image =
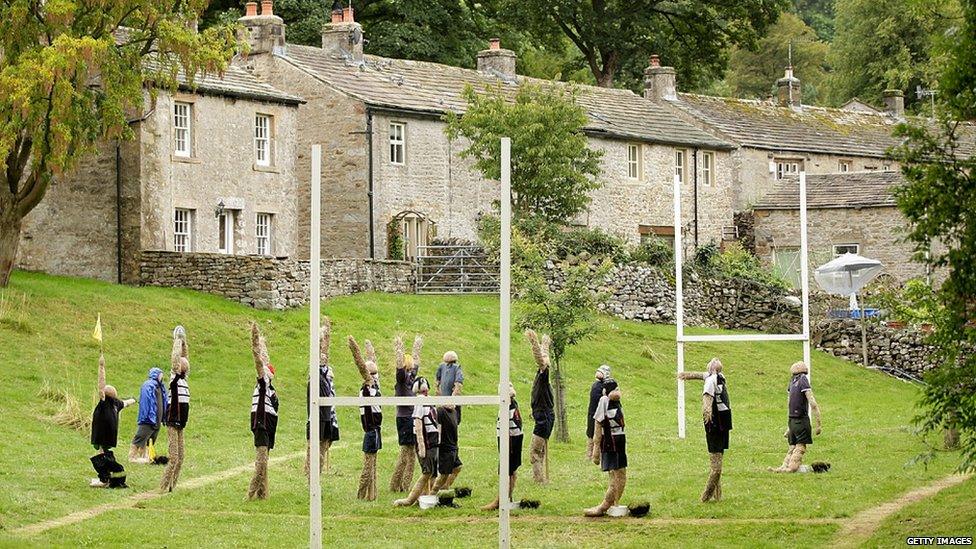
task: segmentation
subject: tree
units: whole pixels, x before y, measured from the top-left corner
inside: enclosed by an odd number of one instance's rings
[[[802,81],[804,103],[817,104],[823,95],[823,86],[827,73],[825,59],[829,50],[829,45],[821,41],[813,30],[794,14],[784,12],[759,42],[755,51],[737,47],[732,50],[726,79],[734,95],[741,97],[767,97],[775,93],[775,81],[782,77],[792,50],[792,64],[795,73]]]
[[[587,121],[585,110],[576,103],[576,90],[560,86],[543,87],[523,83],[512,96],[501,85],[487,88],[484,93],[478,93],[470,86],[462,92],[468,106],[462,117],[450,112],[446,117],[446,133],[452,140],[462,136],[471,142],[459,155],[475,159],[475,166],[487,179],[496,180],[500,178],[500,137],[505,136],[512,138],[512,160],[511,165],[513,214],[524,217],[537,216],[550,222],[564,223],[585,209],[590,200],[589,192],[599,187],[600,161],[602,153],[589,148],[583,129]]]
[[[567,36],[583,55],[599,86],[613,87],[618,79],[630,85],[641,81],[641,74],[651,54],[659,54],[682,73],[681,85],[696,82],[701,74],[718,75],[726,61],[725,50],[732,45],[753,46],[766,27],[775,20],[783,5],[782,0],[743,0],[736,2],[716,0],[508,0],[510,14],[534,34],[541,37]]]
[[[892,0],[881,2],[874,0],[838,0],[836,4],[836,30],[828,61],[835,71],[830,83],[832,103],[840,105],[853,97],[878,104],[885,89],[914,90],[916,86],[932,88],[940,62],[935,58],[933,48],[942,40],[950,39],[947,30],[957,25],[958,3],[954,0]],[[906,93],[906,107],[911,108],[917,100],[914,93]]]
[[[0,287],[7,285],[16,255],[23,218],[41,202],[52,180],[66,176],[82,157],[92,152],[99,139],[131,138],[126,116],[141,111],[145,86],[174,86],[178,68],[192,76],[200,71],[222,71],[237,46],[233,27],[214,27],[202,33],[193,32],[192,23],[207,4],[201,0],[174,2],[157,0],[117,0],[110,2],[76,2],[69,0],[20,0],[0,3],[0,153]],[[142,61],[151,54],[155,61],[149,69]]]
[[[835,14],[834,13],[834,0],[794,0],[794,7],[796,15],[808,26],[813,29],[821,40],[828,42],[833,39]]]
[[[916,258],[941,269],[947,277],[935,294],[943,307],[933,337],[940,365],[926,374],[921,406],[924,412],[915,419],[923,433],[937,433],[945,429],[958,430],[961,450],[961,470],[976,470],[976,324],[976,160],[971,147],[976,135],[973,125],[957,122],[976,119],[976,1],[965,0],[962,7],[964,19],[951,30],[954,40],[948,48],[948,61],[939,79],[940,118],[937,123],[919,122],[900,126],[896,133],[906,141],[892,153],[900,161],[907,183],[896,190],[897,204],[909,222],[907,240],[915,245]]]

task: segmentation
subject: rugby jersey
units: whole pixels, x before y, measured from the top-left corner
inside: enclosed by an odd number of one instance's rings
[[[171,374],[171,378],[169,386],[170,396],[170,403],[166,413],[166,425],[174,427],[181,428],[185,427],[188,421],[188,416],[190,401],[190,392],[186,378],[186,374]]]
[[[417,405],[414,407],[413,418],[422,420],[422,425],[426,447],[430,448],[438,446],[440,441],[440,432],[436,407],[428,405]]]

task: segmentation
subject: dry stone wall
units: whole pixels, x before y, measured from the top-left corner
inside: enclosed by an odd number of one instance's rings
[[[868,322],[866,326],[867,332],[868,361],[870,366],[880,368],[887,372],[905,377],[903,372],[917,377],[937,365],[934,359],[936,348],[925,341],[926,334],[912,329],[894,329],[875,322]],[[820,322],[814,329],[814,343],[817,348],[834,355],[859,364],[863,362],[861,327],[859,321],[844,319]]]
[[[142,253],[140,264],[140,281],[142,285],[185,288],[220,295],[259,309],[284,309],[304,305],[308,300],[309,261],[281,258],[201,253],[179,253],[163,251],[147,251]],[[383,261],[355,258],[321,260],[321,293],[324,298],[367,291],[395,293],[413,293],[415,286],[415,277],[412,264],[398,261]]]

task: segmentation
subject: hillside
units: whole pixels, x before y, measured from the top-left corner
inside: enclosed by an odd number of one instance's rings
[[[11,287],[0,294],[0,538],[0,545],[136,545],[182,547],[198,545],[299,547],[307,543],[307,491],[300,464],[304,446],[307,310],[264,313],[212,296],[181,290],[123,287],[82,280],[16,272]],[[735,416],[731,450],[727,455],[723,503],[704,506],[697,501],[708,468],[701,426],[695,419],[699,385],[688,383],[689,438],[675,437],[674,328],[603,318],[599,334],[570,351],[565,363],[573,443],[551,445],[551,486],[532,484],[527,448],[516,496],[542,500],[540,510],[516,512],[512,533],[517,546],[606,545],[611,523],[581,519],[581,508],[598,503],[606,486],[605,475],[582,461],[585,398],[596,365],[610,363],[624,391],[630,464],[625,502],[644,499],[652,502],[652,518],[613,521],[619,544],[689,545],[821,545],[830,541],[844,519],[946,475],[954,463],[951,455],[927,467],[905,465],[926,446],[911,433],[915,387],[816,352],[813,362],[813,383],[824,412],[824,432],[807,456],[832,463],[830,474],[782,476],[765,472],[765,467],[782,462],[785,396],[789,364],[802,356],[796,343],[690,345],[687,363],[703,365],[716,354],[725,362]],[[98,348],[90,336],[96,312],[102,315],[109,380],[125,396],[136,395],[149,367],[167,365],[171,330],[176,323],[185,324],[190,339],[192,411],[186,434],[186,462],[177,493],[136,502],[132,496],[155,489],[162,469],[128,464],[124,459],[135,425],[135,411],[124,411],[118,453],[129,472],[130,491],[91,490],[88,433],[57,426],[49,418],[58,408],[41,395],[43,386],[65,388],[81,402],[82,416],[91,414]],[[361,459],[358,411],[344,408],[339,417],[342,440],[332,450],[332,472],[323,479],[324,542],[328,545],[412,546],[425,538],[456,546],[495,545],[495,516],[477,510],[493,494],[495,478],[495,409],[469,407],[461,427],[461,459],[466,464],[457,485],[471,486],[475,494],[458,509],[394,510],[387,485],[397,451],[391,412],[380,457],[379,500],[368,504],[354,499]],[[396,333],[425,335],[423,370],[430,376],[445,349],[456,349],[466,372],[465,394],[492,393],[497,387],[497,299],[489,297],[445,297],[364,294],[327,301],[322,310],[334,320],[332,352],[339,394],[353,394],[358,378],[343,342],[346,333],[377,343],[384,393],[392,394],[392,338]],[[286,459],[271,466],[271,500],[244,502],[249,473],[232,473],[194,488],[192,481],[254,462],[248,418],[253,369],[246,328],[250,319],[258,319],[266,333],[282,402],[278,444],[271,456]],[[513,337],[513,377],[526,418],[533,366],[523,337]],[[28,535],[18,528],[108,503],[120,505],[90,519]],[[700,519],[716,519],[721,526],[701,529]]]

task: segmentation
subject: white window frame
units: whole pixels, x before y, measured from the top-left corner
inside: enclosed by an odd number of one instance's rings
[[[259,255],[269,256],[273,254],[273,214],[269,213],[261,212],[256,214],[255,232],[256,252]]]
[[[173,245],[174,251],[179,252],[188,253],[193,251],[193,210],[182,208],[176,208],[174,211],[173,223],[174,235]]]
[[[686,178],[687,160],[687,153],[686,149],[675,149],[674,175],[678,177],[679,183],[683,184]]]
[[[776,180],[781,180],[789,176],[798,176],[803,169],[802,160],[798,159],[780,158],[775,159],[776,169],[775,176]]]
[[[234,246],[235,218],[236,210],[225,209],[220,214],[217,219],[218,225],[217,235],[218,245],[218,253],[226,254],[230,255],[234,254]],[[220,233],[223,227],[223,234]]]
[[[838,257],[846,253],[860,254],[860,243],[843,243],[841,244],[836,244],[832,245],[832,253],[834,258]],[[840,248],[851,248],[851,247],[855,248],[853,252],[847,251],[839,251]]]
[[[406,157],[405,151],[406,141],[406,124],[401,122],[390,122],[389,127],[389,143],[390,163],[396,165],[404,165]]]
[[[173,152],[174,156],[188,158],[192,157],[193,151],[193,103],[185,102],[175,102],[173,112]]]
[[[641,156],[642,148],[639,143],[629,143],[627,146],[627,173],[628,179],[635,180],[640,180],[642,175]]]
[[[704,151],[702,154],[702,168],[701,172],[703,184],[705,186],[712,186],[714,179],[714,152]]]
[[[274,123],[274,116],[262,113],[256,113],[254,124],[254,139],[255,163],[257,166],[268,167],[273,165]]]
[[[852,172],[853,162],[849,160],[840,160],[838,165],[839,167],[839,172],[844,173]]]

